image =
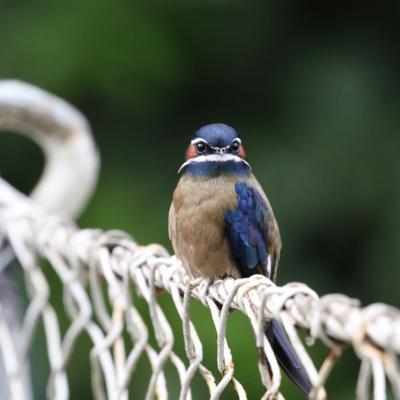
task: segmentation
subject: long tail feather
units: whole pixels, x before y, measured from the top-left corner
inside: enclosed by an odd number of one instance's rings
[[[296,385],[306,397],[308,397],[312,388],[312,385],[309,377],[305,369],[299,359],[280,323],[273,319],[266,327],[266,335],[270,342],[276,356],[281,367],[289,377]]]

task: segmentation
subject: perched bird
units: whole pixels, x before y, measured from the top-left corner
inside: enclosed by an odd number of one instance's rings
[[[196,132],[186,152],[186,160],[179,169],[180,179],[174,192],[169,214],[169,235],[176,255],[193,276],[214,279],[230,276],[235,278],[246,277],[256,274],[263,274],[275,282],[281,249],[281,240],[278,226],[271,206],[261,186],[253,174],[238,134],[232,127],[219,123],[204,126]],[[266,334],[282,368],[307,397],[312,386],[308,375],[291,345],[283,329],[278,321],[272,321],[266,325]]]

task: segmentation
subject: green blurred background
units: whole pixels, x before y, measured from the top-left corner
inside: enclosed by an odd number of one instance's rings
[[[278,282],[301,281],[313,287],[318,293],[341,292],[361,299],[364,304],[381,301],[399,306],[400,212],[400,90],[400,3],[388,1],[368,4],[364,2],[180,0],[139,2],[95,0],[61,2],[1,0],[0,5],[0,78],[17,78],[33,83],[66,99],[78,107],[89,119],[102,156],[102,167],[97,190],[79,222],[82,227],[118,228],[128,231],[141,243],[159,242],[171,249],[167,232],[168,209],[188,140],[198,127],[211,122],[226,122],[238,129],[256,175],[269,195],[280,225],[284,246]],[[32,188],[40,173],[43,161],[39,150],[22,138],[5,133],[0,139],[0,170],[4,177],[26,192]],[[233,346],[238,377],[249,390],[249,399],[260,397],[262,390],[258,377],[253,338],[247,321],[239,315],[233,315],[228,334]],[[68,370],[71,381],[71,398],[90,398],[90,376],[87,350],[90,342],[83,338]],[[358,364],[349,349],[327,385],[333,399],[353,398]],[[206,347],[205,356],[209,365],[215,365],[215,336],[208,313],[194,303],[195,318]],[[38,338],[32,355],[40,363],[33,373],[37,398],[44,398],[46,367],[43,337]],[[144,359],[132,382],[132,393],[142,398],[148,365]],[[160,296],[174,325],[179,348],[181,327],[168,298]],[[195,399],[207,398],[200,380],[195,385]],[[284,392],[291,398],[298,398],[298,393],[285,381]],[[60,304],[61,291],[54,278],[54,304]],[[314,352],[317,361],[326,353],[321,345]],[[169,377],[172,392],[176,394],[176,376]],[[233,398],[231,391],[223,398]]]

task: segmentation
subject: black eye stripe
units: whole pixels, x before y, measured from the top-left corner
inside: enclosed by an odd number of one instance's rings
[[[199,140],[197,139],[194,143],[192,142],[198,154],[203,154],[207,152],[207,151],[211,153],[219,153],[223,154],[220,152],[226,153],[228,152],[237,153],[239,152],[241,143],[240,140],[235,140],[229,145],[225,147],[214,147],[210,145],[205,141]]]

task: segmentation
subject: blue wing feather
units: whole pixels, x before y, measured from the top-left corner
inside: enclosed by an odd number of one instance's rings
[[[268,207],[258,191],[244,182],[240,182],[235,185],[235,189],[237,198],[237,208],[228,211],[225,215],[225,220],[229,237],[231,250],[233,257],[237,260],[242,276],[249,276],[256,273],[267,274],[266,267],[268,260],[267,240],[268,236]],[[310,393],[312,385],[306,371],[302,365],[296,353],[285,334],[283,329],[277,321],[271,321],[271,324],[267,326],[266,332],[275,353],[280,364],[287,374],[307,397]],[[274,273],[275,254],[271,254],[271,273]]]
[[[268,235],[268,227],[267,223],[268,209],[265,202],[257,190],[244,182],[240,182],[235,185],[235,190],[237,198],[237,208],[228,211],[225,215],[225,219],[227,226],[232,254],[237,260],[243,276],[248,276],[258,272],[265,273],[261,266],[266,265],[268,258],[268,254],[266,244],[266,239]]]

